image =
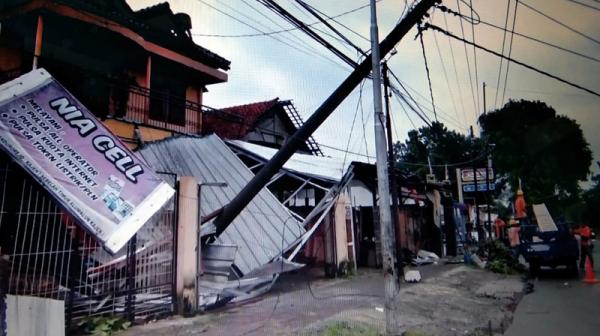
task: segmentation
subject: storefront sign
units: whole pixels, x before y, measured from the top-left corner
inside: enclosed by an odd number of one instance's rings
[[[96,237],[108,251],[114,253],[121,249],[146,221],[172,197],[174,190],[154,174],[151,169],[132,152],[79,102],[43,69],[38,69],[0,86],[0,147],[37,180],[85,229]]]

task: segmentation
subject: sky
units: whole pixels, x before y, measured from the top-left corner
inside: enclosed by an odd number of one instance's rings
[[[280,33],[273,32],[293,28],[290,24],[258,2],[251,0],[170,0],[169,4],[174,12],[184,12],[191,16],[194,42],[232,61],[228,82],[209,86],[204,98],[204,105],[218,108],[279,98],[292,100],[305,121],[350,73],[352,69],[328,50],[297,30]],[[478,133],[477,118],[484,110],[483,83],[486,83],[485,110],[490,111],[500,107],[510,99],[542,100],[561,114],[573,119],[579,123],[594,154],[594,161],[600,161],[600,98],[511,63],[506,77],[507,62],[503,61],[500,77],[500,58],[430,30],[423,33],[424,48],[430,73],[437,118],[449,128],[465,134],[471,125]],[[520,0],[516,10],[514,31],[595,58],[600,58],[600,3],[594,0]],[[347,156],[373,162],[374,150],[372,83],[367,79],[344,102],[314,134],[316,141],[327,146],[362,154]],[[512,39],[511,57],[545,71],[595,91],[600,91],[600,62],[555,49],[516,35]],[[434,119],[422,48],[414,27],[396,47],[397,53],[387,56],[390,69],[405,85],[424,110],[430,121]],[[305,0],[309,5],[332,17],[363,7],[329,21],[337,29],[363,50],[369,50],[370,15],[367,0]],[[460,36],[473,41],[473,32],[476,43],[498,52],[502,51],[503,31],[482,23],[475,25],[439,10],[430,10],[430,22]],[[509,2],[508,29],[512,28],[516,0],[460,0],[460,11],[466,15],[471,16],[470,4],[483,22],[504,27]],[[423,126],[424,122],[413,112],[399,103],[398,97],[392,96],[391,107],[394,141],[404,141],[409,130]],[[380,40],[384,38],[404,14],[406,0],[380,0],[377,5]],[[333,38],[333,33],[321,24],[310,26],[353,60],[360,60],[358,52]],[[299,6],[295,0],[277,0],[278,4],[305,23],[318,21]],[[134,10],[162,2],[157,0],[126,0]],[[344,151],[322,146],[326,155],[344,157]],[[455,0],[444,0],[443,5],[457,11],[459,2]],[[537,13],[531,7],[561,22],[555,22]],[[505,55],[510,44],[510,34],[506,34]],[[590,167],[598,173],[597,164]]]

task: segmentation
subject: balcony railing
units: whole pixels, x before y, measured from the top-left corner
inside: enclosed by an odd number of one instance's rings
[[[150,90],[139,86],[121,82],[104,77],[85,74],[85,80],[88,86],[76,85],[77,81],[60,81],[77,99],[100,119],[110,118],[123,120],[151,127],[183,134],[203,134],[202,121],[204,115],[209,115],[223,120],[227,122],[238,123],[242,122],[238,116],[228,114],[168,93],[155,90]],[[18,77],[25,72],[20,69],[13,69],[9,71],[0,72],[0,84]]]

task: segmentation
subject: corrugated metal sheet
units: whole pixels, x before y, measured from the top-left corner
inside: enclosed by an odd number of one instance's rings
[[[217,135],[212,135],[202,138],[187,136],[179,136],[147,144],[138,153],[157,171],[171,172],[183,176],[195,176],[201,182],[227,182],[227,187],[213,187],[203,186],[201,194],[201,214],[205,215],[229,203],[251,179],[254,175]],[[269,190],[263,189],[217,239],[217,243],[238,245],[238,252],[235,258],[235,264],[244,274],[267,263],[293,244],[305,231],[301,225],[277,199]]]
[[[334,182],[339,182],[350,165],[352,161],[335,158],[310,155],[306,154],[296,153],[284,164],[283,168],[287,170],[307,176]],[[258,145],[238,140],[230,140],[228,143],[242,150],[253,154],[266,161],[270,160],[278,150],[273,148]]]

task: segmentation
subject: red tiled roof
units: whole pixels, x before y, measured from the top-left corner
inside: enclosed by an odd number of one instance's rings
[[[243,123],[238,123],[220,118],[216,115],[204,115],[202,128],[207,133],[216,133],[219,137],[227,139],[241,139],[249,132],[256,121],[266,112],[278,103],[280,99],[276,98],[269,101],[259,102],[220,109],[221,112],[241,117],[244,120]]]

